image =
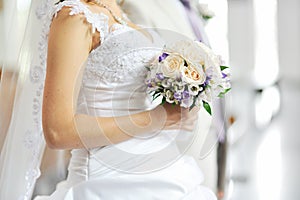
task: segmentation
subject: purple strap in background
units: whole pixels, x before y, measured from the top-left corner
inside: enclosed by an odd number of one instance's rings
[[[199,41],[204,43],[205,44],[209,46],[209,42],[204,30],[204,25],[201,19],[197,14],[192,8],[189,0],[180,0],[184,7],[188,18],[191,26],[195,35]]]
[[[190,2],[190,0],[180,0],[184,7],[191,26],[195,35],[200,42],[202,42],[208,46],[210,46],[209,41],[205,33],[204,26],[202,19],[198,15],[192,8]],[[222,99],[216,99],[213,103],[213,107],[215,108],[213,114],[213,123],[214,129],[210,130],[212,131],[216,134],[220,142],[222,142],[225,140],[226,128],[225,117],[224,112],[224,100]]]

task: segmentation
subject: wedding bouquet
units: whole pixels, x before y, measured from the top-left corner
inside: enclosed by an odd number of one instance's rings
[[[230,89],[229,71],[228,67],[222,65],[222,62],[220,56],[215,55],[212,50],[202,43],[197,41],[184,41],[179,41],[171,45],[165,46],[160,55],[158,55],[148,68],[148,72],[146,80],[147,90],[152,96],[154,100],[161,96],[162,104],[169,103],[191,109],[196,106],[203,107],[211,115],[212,111],[211,110],[210,104],[214,98],[223,97]]]

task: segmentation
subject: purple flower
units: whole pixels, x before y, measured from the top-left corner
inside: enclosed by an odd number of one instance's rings
[[[157,73],[156,76],[156,78],[160,80],[164,80],[164,76],[163,73]]]
[[[161,62],[166,59],[169,55],[170,54],[164,53],[159,57],[159,62]]]
[[[227,77],[228,75],[222,72],[222,77],[223,79]]]
[[[149,79],[147,81],[146,79],[146,84],[149,88],[151,85],[151,80]]]
[[[183,99],[187,99],[191,96],[190,95],[189,91],[183,91],[182,95],[183,97]]]
[[[205,72],[206,76],[206,79],[203,85],[204,87],[208,85],[210,80],[212,79],[214,71],[213,72],[213,67],[209,67]]]
[[[150,88],[154,87],[156,85],[154,80],[152,78],[150,81],[150,79],[146,81],[147,86]]]
[[[174,94],[174,98],[179,101],[183,98],[180,96],[182,96],[181,93],[177,92]]]
[[[203,85],[203,87],[207,86],[209,83],[209,81],[213,78],[210,76],[206,76],[206,79]]]

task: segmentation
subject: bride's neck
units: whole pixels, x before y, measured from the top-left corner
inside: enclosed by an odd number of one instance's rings
[[[117,4],[116,0],[98,0],[101,2],[106,5],[110,7],[114,7],[118,5]],[[93,0],[84,0],[88,3],[93,3],[97,4],[97,1]]]

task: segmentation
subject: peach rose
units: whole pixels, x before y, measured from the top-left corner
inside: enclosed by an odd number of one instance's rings
[[[183,69],[183,80],[187,82],[187,83],[191,83],[195,84],[200,85],[204,83],[206,79],[206,76],[201,66],[196,67],[196,66],[189,65]]]

